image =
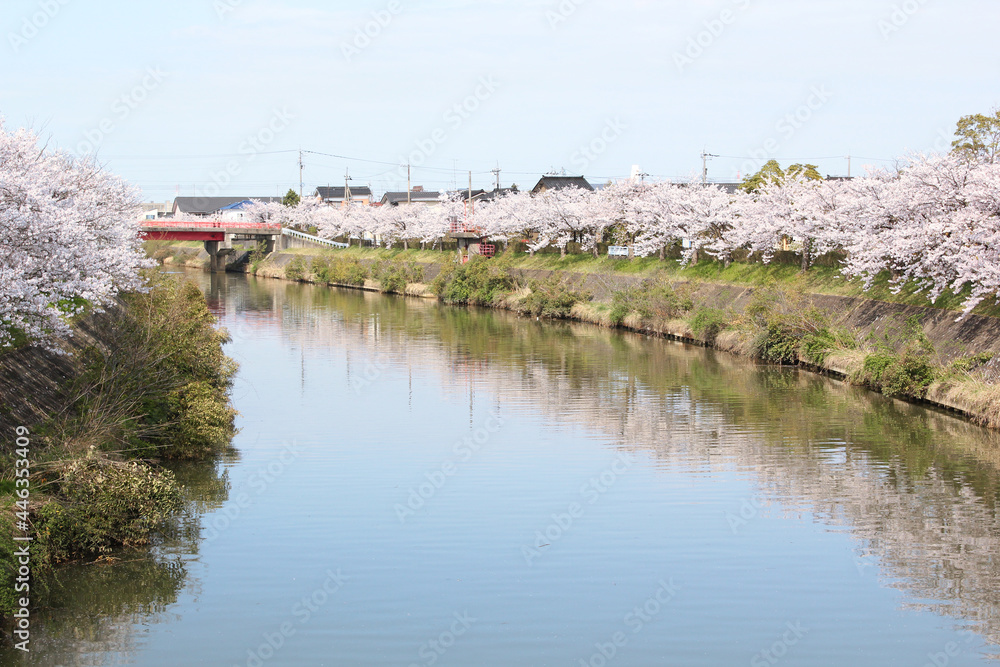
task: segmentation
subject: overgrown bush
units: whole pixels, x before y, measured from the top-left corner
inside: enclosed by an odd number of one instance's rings
[[[214,327],[215,321],[197,285],[151,272],[149,293],[125,295],[121,312],[95,320],[95,335],[103,344],[87,347],[81,355],[83,370],[72,386],[72,404],[65,419],[55,424],[56,438],[71,450],[85,450],[92,446],[137,457],[196,458],[225,449],[234,432],[235,411],[229,405],[228,392],[237,367],[222,351],[229,334]]]
[[[173,513],[181,508],[181,490],[171,472],[154,470],[141,462],[116,462],[95,457],[71,462],[58,470],[58,478],[45,488],[50,498],[34,516],[35,553],[42,564],[47,565],[106,552],[120,546],[139,546],[147,544],[151,533]]]
[[[977,369],[987,364],[994,359],[995,354],[986,352],[988,353],[980,353],[975,355],[965,356],[955,360],[951,364],[951,369],[955,371],[967,373]]]
[[[489,259],[477,256],[465,264],[443,269],[433,284],[434,292],[446,302],[459,304],[482,305],[493,305],[498,298],[513,291],[515,283],[508,266],[502,259]]]
[[[258,242],[251,250],[248,258],[248,262],[250,267],[250,273],[256,276],[260,268],[260,267],[266,258],[266,242]]]
[[[862,368],[851,376],[851,381],[879,391],[888,396],[907,396],[919,398],[925,397],[929,386],[935,379],[936,373],[932,361],[935,349],[920,325],[918,318],[914,316],[897,326],[888,326],[880,336],[873,335],[869,340],[875,343],[875,350],[866,356]]]
[[[312,271],[318,281],[323,283],[332,284],[359,286],[363,285],[369,276],[369,271],[359,260],[351,258],[336,257],[325,259],[317,258],[313,259]]]
[[[637,285],[632,285],[613,292],[610,316],[612,324],[620,325],[629,314],[636,313],[645,319],[653,319],[663,321],[682,316],[694,308],[690,294],[677,288],[665,279],[653,278],[644,280]]]
[[[33,501],[29,511],[35,539],[33,556],[43,591],[45,567],[65,560],[86,557],[120,547],[146,544],[152,532],[180,506],[181,491],[172,474],[155,467],[148,458],[205,459],[227,448],[234,433],[235,414],[227,396],[237,366],[222,351],[228,333],[219,330],[200,290],[192,283],[154,271],[147,274],[149,291],[124,295],[114,308],[86,319],[84,333],[95,342],[82,350],[74,363],[75,373],[67,383],[57,418],[33,428]],[[0,588],[6,589],[12,580],[11,561],[5,557],[12,530],[9,520],[0,519]],[[0,481],[0,508],[9,510],[12,489],[6,481]],[[9,614],[11,600],[0,593],[0,614]],[[0,457],[4,477],[9,479],[11,459]]]
[[[284,271],[286,279],[294,281],[301,281],[305,280],[307,267],[303,258],[301,257],[296,257],[285,267]]]
[[[703,308],[698,308],[694,313],[690,321],[691,328],[695,336],[710,344],[714,342],[719,333],[729,325],[731,319],[727,313],[719,309]]]
[[[408,274],[406,268],[392,262],[383,262],[374,269],[373,274],[373,279],[379,281],[382,293],[404,293],[408,280]]]
[[[592,300],[592,295],[588,292],[581,290],[554,275],[543,281],[532,281],[529,286],[530,292],[517,306],[520,312],[547,318],[568,318],[575,304]]]
[[[755,290],[745,310],[742,322],[743,327],[751,336],[751,350],[753,355],[770,363],[785,364],[797,364],[801,358],[814,359],[829,352],[826,345],[831,339],[828,331],[830,326],[829,318],[817,308],[807,303],[803,295],[778,288],[773,282]]]

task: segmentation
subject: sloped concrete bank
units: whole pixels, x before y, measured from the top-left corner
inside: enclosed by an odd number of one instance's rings
[[[78,379],[83,368],[79,360],[79,353],[91,346],[100,344],[97,332],[97,318],[113,318],[121,305],[111,307],[102,314],[86,316],[74,326],[74,334],[61,342],[62,355],[37,347],[23,347],[0,355],[0,428],[8,432],[19,426],[30,427],[44,422],[65,410],[70,401],[73,384]]]
[[[811,293],[804,295],[806,302],[826,314],[833,325],[858,332],[861,338],[871,335],[880,336],[887,330],[915,317],[934,346],[938,363],[944,366],[957,359],[972,355],[993,354],[1000,358],[1000,319],[976,315],[961,319],[956,311],[906,305],[855,297]],[[592,304],[578,304],[572,309],[571,319],[603,326],[611,326],[599,305],[609,303],[614,292],[641,283],[645,278],[640,276],[568,272],[511,268],[511,273],[523,284],[557,276],[594,297]],[[1000,427],[1000,389],[993,391],[993,387],[946,381],[931,384],[924,399],[905,399],[959,413],[984,426]],[[724,331],[711,341],[700,339],[685,320],[672,320],[653,326],[626,319],[621,328],[746,356],[750,354],[748,341],[738,331]],[[754,295],[754,287],[699,282],[685,283],[694,302],[700,306],[741,313]],[[845,379],[862,366],[864,353],[833,352],[819,365],[801,363],[803,368]],[[271,256],[257,271],[257,277],[285,279],[285,268],[296,258],[310,266],[313,259],[329,260],[329,254],[299,253],[280,252]],[[452,257],[443,253],[441,263],[422,263],[425,284],[409,284],[406,289],[406,295],[429,298],[436,296],[427,287]],[[380,291],[378,281],[367,280],[365,285],[335,285],[340,287]],[[362,259],[361,263],[372,266],[380,262]],[[304,282],[315,282],[307,272]]]

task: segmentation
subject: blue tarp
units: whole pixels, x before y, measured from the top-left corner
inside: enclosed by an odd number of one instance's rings
[[[252,200],[242,200],[244,201],[237,202],[221,208],[222,209],[218,209],[222,211],[229,210],[241,210],[245,207],[252,204]]]

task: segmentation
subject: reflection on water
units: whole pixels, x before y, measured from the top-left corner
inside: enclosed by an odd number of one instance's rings
[[[185,561],[197,554],[202,535],[201,515],[225,504],[229,491],[228,474],[224,467],[237,459],[237,452],[230,452],[219,462],[186,462],[169,465],[185,489],[185,505],[176,521],[167,526],[150,552],[125,550],[99,562],[64,566],[46,579],[48,608],[39,610],[34,614],[29,655],[0,651],[0,664],[15,664],[84,666],[131,662],[136,656],[137,628],[169,622],[177,617],[170,609],[177,601],[182,590],[195,591],[201,582],[189,577]]]
[[[954,641],[948,664],[977,664],[1000,643],[999,436],[937,411],[901,403],[809,373],[760,366],[723,354],[584,325],[539,322],[503,313],[444,307],[434,302],[198,273],[214,311],[233,334],[232,350],[244,367],[235,394],[245,420],[238,442],[242,458],[177,471],[192,490],[187,518],[149,561],[67,569],[63,611],[48,617],[44,641],[58,656],[72,650],[109,663],[169,664],[165,625],[205,648],[190,664],[245,664],[261,633],[280,625],[297,598],[334,559],[357,582],[283,647],[274,664],[430,664],[419,650],[450,613],[476,607],[479,621],[448,653],[435,654],[442,664],[584,664],[619,630],[634,630],[624,613],[656,591],[660,577],[676,578],[679,592],[652,632],[636,632],[616,652],[618,664],[746,664],[780,637],[785,622],[804,621],[810,632],[788,651],[789,664],[922,664]],[[603,488],[573,528],[545,532],[579,495],[580,482],[603,470],[623,451],[638,463]],[[451,441],[482,426],[490,410],[500,410],[509,423],[477,459],[455,459]],[[395,521],[408,492],[454,458],[461,471],[432,493],[408,523]],[[239,490],[249,502],[231,531],[207,546],[198,542],[202,515],[221,512]],[[283,442],[274,430],[302,437],[305,464],[264,485],[260,476]],[[225,600],[225,588],[244,575],[220,575],[238,552],[257,588],[253,595]],[[261,535],[279,528],[296,564],[286,573],[274,554],[255,553]],[[229,625],[206,618],[202,608],[228,612],[258,626],[237,638]],[[524,563],[524,547],[541,554],[537,563]],[[199,576],[185,576],[185,563],[199,562]]]

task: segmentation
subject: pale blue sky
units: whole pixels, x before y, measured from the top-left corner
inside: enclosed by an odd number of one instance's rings
[[[268,195],[298,187],[298,148],[372,162],[306,154],[305,188],[342,184],[349,166],[353,185],[370,184],[377,191],[405,188],[405,171],[393,165],[413,161],[413,184],[435,189],[467,184],[472,169],[475,187],[489,187],[498,162],[503,183],[530,187],[542,172],[564,168],[599,182],[628,175],[634,163],[656,178],[686,179],[700,172],[702,148],[721,156],[709,162],[710,179],[731,180],[753,166],[753,155],[819,163],[822,173],[845,174],[850,152],[855,175],[868,163],[946,146],[958,117],[1000,105],[996,76],[1000,63],[1000,4],[993,0],[508,0],[377,0],[346,3],[303,0],[173,0],[169,2],[87,2],[83,0],[6,0],[0,24],[0,111],[9,127],[31,126],[53,145],[77,152],[95,150],[103,163],[141,186],[146,200],[170,200],[177,193]],[[356,35],[367,26],[373,35],[368,45]]]

